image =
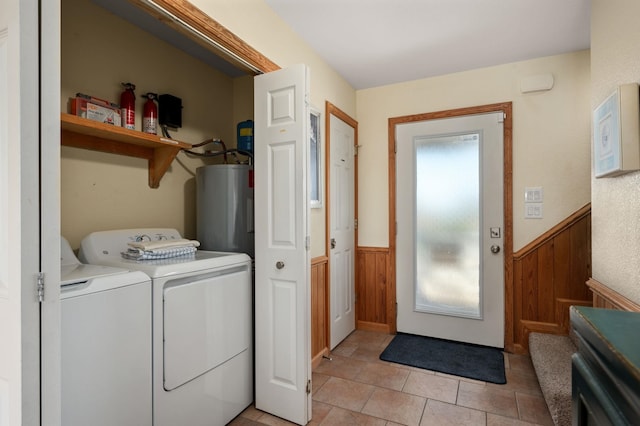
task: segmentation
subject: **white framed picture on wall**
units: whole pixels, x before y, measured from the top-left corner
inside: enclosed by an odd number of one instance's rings
[[[640,169],[640,124],[639,85],[635,83],[620,85],[594,110],[593,119],[593,150],[594,172],[596,178],[614,176]]]

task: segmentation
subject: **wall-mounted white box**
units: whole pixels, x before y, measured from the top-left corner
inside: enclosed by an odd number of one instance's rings
[[[546,73],[544,74],[540,74],[527,76],[522,78],[520,82],[520,88],[522,94],[526,93],[543,91],[547,91],[552,89],[554,85],[554,76],[550,73]]]

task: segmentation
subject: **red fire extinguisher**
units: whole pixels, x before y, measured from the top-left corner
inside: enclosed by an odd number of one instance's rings
[[[153,93],[148,93],[142,96],[148,98],[144,105],[143,112],[143,132],[153,134],[157,134],[157,125],[158,111],[156,103],[153,100],[157,98],[157,94]]]
[[[122,127],[133,130],[135,129],[135,85],[131,83],[121,83],[125,89],[122,93],[120,99],[121,115],[122,115],[121,119]]]

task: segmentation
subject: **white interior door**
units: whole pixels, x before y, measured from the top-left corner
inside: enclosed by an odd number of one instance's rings
[[[58,111],[60,107],[60,43],[60,0],[48,0],[40,3],[40,16],[45,18],[40,20],[40,174],[40,248],[40,267],[45,279],[45,295],[41,308],[40,326],[41,358],[41,407],[42,425],[60,425],[61,413],[61,389],[60,276],[60,118]]]
[[[36,295],[36,282],[40,266],[39,229],[40,219],[39,188],[39,121],[38,0],[5,0],[0,3],[0,349],[0,425],[40,425],[40,378],[39,307]]]
[[[255,130],[255,271],[256,408],[299,424],[306,424],[311,416],[310,380],[311,376],[309,227],[308,220],[309,199],[308,194],[309,131],[308,70],[303,64],[256,77],[254,86]]]
[[[503,112],[400,124],[396,128],[397,153],[396,158],[396,190],[397,238],[396,273],[398,312],[397,323],[398,331],[503,348],[504,341],[503,174]]]
[[[330,216],[329,220],[330,230],[330,316],[331,320],[330,341],[330,349],[334,348],[355,329],[355,283],[354,258],[355,234],[354,225],[355,215],[354,211],[355,197],[355,172],[354,167],[355,129],[334,115],[330,113],[330,144],[329,148],[330,174]]]

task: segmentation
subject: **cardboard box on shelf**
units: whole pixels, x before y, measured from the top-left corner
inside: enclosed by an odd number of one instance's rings
[[[88,102],[86,105],[86,118],[97,121],[117,126],[121,126],[121,121],[120,112],[114,109],[93,104]]]
[[[121,126],[121,115],[119,107],[115,104],[96,98],[81,94],[77,94],[77,97],[70,99],[70,113],[77,116],[117,126]]]

